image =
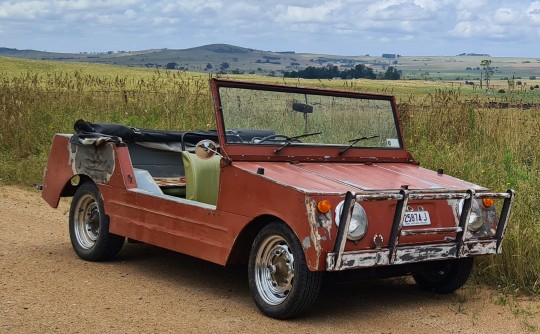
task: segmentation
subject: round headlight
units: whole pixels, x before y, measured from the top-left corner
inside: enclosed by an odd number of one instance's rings
[[[472,203],[472,207],[469,218],[468,226],[468,230],[472,232],[477,232],[480,230],[484,223],[482,217],[483,213],[479,205],[479,200],[473,200]],[[462,199],[459,203],[459,215],[461,216],[464,200]]]
[[[353,212],[349,226],[347,237],[348,239],[353,241],[360,240],[366,233],[368,225],[367,216],[365,210],[360,204],[356,203],[354,205]],[[340,225],[340,220],[343,208],[344,201],[342,201],[336,206],[335,213],[335,217],[336,225]]]

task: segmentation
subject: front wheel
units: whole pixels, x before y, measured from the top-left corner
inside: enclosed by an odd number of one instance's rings
[[[474,257],[467,257],[458,259],[450,260],[441,263],[439,268],[436,270],[428,272],[414,274],[412,275],[417,285],[425,290],[439,294],[444,294],[453,292],[462,287],[466,282],[471,274],[474,262]]]
[[[274,222],[263,228],[254,240],[249,259],[248,272],[249,284],[253,299],[262,313],[270,317],[278,319],[286,319],[296,317],[309,309],[315,301],[321,285],[322,273],[308,271],[303,250],[298,240],[294,234],[284,223]]]
[[[102,197],[96,185],[92,183],[88,182],[81,185],[77,190],[72,200],[69,218],[69,230],[71,242],[74,250],[80,258],[90,261],[102,261],[111,259],[118,253],[123,245],[125,238],[111,233],[109,233],[109,218],[105,215]]]

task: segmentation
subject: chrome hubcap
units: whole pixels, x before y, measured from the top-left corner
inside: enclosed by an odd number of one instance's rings
[[[78,244],[85,249],[89,249],[93,247],[97,241],[99,236],[100,220],[100,216],[98,204],[92,196],[88,194],[86,194],[80,198],[75,209],[74,224],[74,229]]]
[[[259,249],[256,256],[255,271],[255,277],[256,285],[260,295],[266,303],[273,305],[277,305],[283,302],[287,297],[292,289],[294,277],[294,257],[287,242],[280,236],[273,235],[266,238]]]

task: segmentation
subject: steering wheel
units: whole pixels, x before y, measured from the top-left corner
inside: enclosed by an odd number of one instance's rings
[[[290,141],[301,142],[297,139],[293,139],[285,135],[279,134],[273,134],[275,135],[271,135],[261,138],[258,142],[258,144],[260,144],[266,141],[274,140],[277,138],[282,138],[286,140],[284,141]]]
[[[226,132],[226,136],[227,142],[232,143],[242,143],[244,142],[242,138],[236,131],[232,130],[227,130]]]

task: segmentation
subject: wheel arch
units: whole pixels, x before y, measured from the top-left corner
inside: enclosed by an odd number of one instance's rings
[[[278,217],[270,214],[264,214],[266,215],[261,215],[253,219],[250,223],[245,226],[235,240],[231,251],[227,260],[226,265],[247,265],[252,245],[255,238],[262,228],[268,224],[277,221],[291,228],[288,224]]]
[[[61,194],[60,192],[60,197],[72,197],[80,186],[83,184],[87,182],[91,182],[95,184],[96,184],[92,178],[87,175],[83,174],[74,174],[66,183],[62,189]],[[71,181],[72,179],[77,176],[79,177],[79,181],[75,186]]]
[[[47,182],[42,192],[42,197],[52,208],[57,208],[61,197],[73,197],[78,188],[84,183],[88,182],[92,182],[96,184],[92,178],[87,175],[83,174],[74,174],[68,178],[61,181]],[[79,182],[75,185],[71,182],[75,176],[79,176]]]

